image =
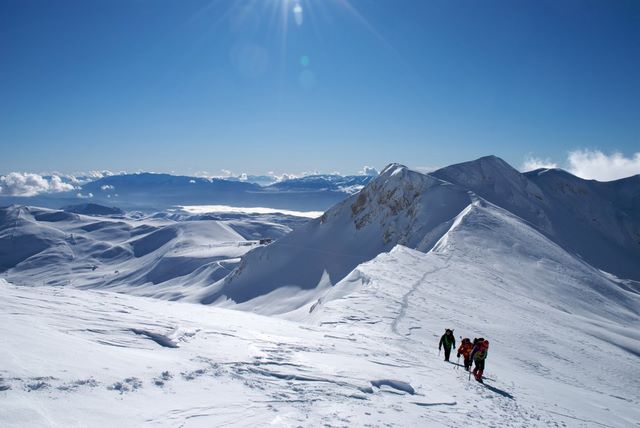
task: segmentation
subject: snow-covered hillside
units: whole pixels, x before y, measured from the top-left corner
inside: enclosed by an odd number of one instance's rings
[[[253,309],[266,313],[285,312],[313,299],[314,295],[336,283],[358,265],[399,244],[427,251],[444,233],[457,213],[470,203],[470,197],[464,189],[394,164],[387,168],[360,192],[327,211],[321,218],[313,220],[269,246],[247,254],[236,271],[204,292],[200,298],[203,303],[220,302],[226,298],[238,303],[250,301]]]
[[[0,272],[17,284],[40,285],[68,285],[86,288],[100,288],[176,300],[183,297],[226,276],[239,262],[239,258],[264,238],[278,238],[291,230],[288,226],[274,222],[279,216],[251,216],[226,214],[222,220],[213,215],[160,214],[138,217],[120,215],[107,217],[81,215],[70,212],[30,207],[12,206],[0,209]]]
[[[556,169],[521,174],[496,157],[487,157],[425,175],[394,163],[357,193],[334,206],[322,216],[291,228],[264,219],[171,213],[93,217],[68,212],[15,206],[0,210],[0,263],[11,283],[0,284],[0,332],[9,351],[0,355],[0,421],[5,425],[119,425],[202,426],[236,425],[317,426],[638,426],[640,402],[640,283],[637,276],[640,263],[640,177],[605,183],[583,181]],[[484,386],[476,383],[458,365],[443,363],[436,349],[443,329],[454,328],[456,336],[485,337],[491,342]],[[248,245],[249,239],[265,236],[279,238],[267,246]]]
[[[280,318],[207,306],[62,287],[18,287],[0,284],[0,332],[10,353],[2,357],[0,417],[6,426],[121,425],[196,426],[408,426],[631,427],[640,419],[637,363],[640,355],[640,300],[638,293],[604,277],[504,210],[478,200],[458,215],[432,250],[426,254],[400,245],[359,266],[318,300]],[[436,348],[443,328],[455,328],[456,335],[483,336],[491,340],[485,385],[476,384],[459,365],[444,363]]]
[[[226,299],[263,313],[287,312],[322,294],[326,288],[336,284],[358,265],[399,244],[422,251],[429,251],[449,228],[455,217],[477,200],[492,203],[514,214],[523,228],[532,227],[555,242],[567,251],[567,258],[584,260],[595,267],[624,278],[637,280],[640,273],[640,186],[629,186],[627,182],[636,182],[638,177],[611,183],[580,183],[584,181],[562,172],[556,180],[550,172],[545,180],[530,179],[528,175],[519,173],[499,158],[488,157],[467,163],[453,166],[425,175],[395,164],[389,166],[360,192],[332,208],[319,219],[312,221],[271,245],[248,253],[234,272],[209,288],[199,296],[202,303],[221,303]],[[566,174],[573,178],[577,187],[566,186]],[[500,234],[494,234],[487,239],[500,239]]]
[[[640,186],[640,175],[605,183],[589,180],[583,180],[559,169],[541,170],[521,174],[499,158],[489,156],[478,160],[444,168],[431,174],[436,177],[463,186],[483,198],[510,211],[530,223],[569,252],[582,258],[592,265],[623,278],[640,279]]]

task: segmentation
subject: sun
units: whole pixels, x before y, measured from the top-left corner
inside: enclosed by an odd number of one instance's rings
[[[192,17],[208,32],[203,39],[220,37],[220,30],[229,30],[233,39],[230,48],[231,61],[241,75],[251,78],[256,78],[264,75],[270,70],[276,70],[280,76],[279,80],[285,82],[287,70],[294,63],[299,65],[298,85],[306,90],[315,86],[317,77],[312,69],[311,52],[297,52],[293,59],[287,49],[294,37],[311,37],[324,38],[324,34],[330,33],[337,20],[345,17],[351,20],[354,26],[362,28],[387,48],[390,46],[376,31],[366,18],[347,0],[212,0]]]

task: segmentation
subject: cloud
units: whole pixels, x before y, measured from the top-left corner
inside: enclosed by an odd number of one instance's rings
[[[637,152],[630,157],[627,157],[621,153],[615,152],[609,155],[597,150],[576,150],[569,153],[568,158],[568,169],[572,174],[585,179],[593,179],[601,181],[609,181],[628,177],[633,175],[640,174],[640,152]]]
[[[66,174],[54,171],[50,174],[41,174],[46,178],[49,176],[57,176],[61,178],[64,183],[68,183],[76,187],[81,186],[90,182],[97,180],[101,178],[110,176],[126,174],[126,172],[120,172],[116,173],[106,170],[101,171],[97,171],[81,172],[70,174]]]
[[[273,182],[277,182],[298,178],[304,175],[305,174],[299,175],[300,174],[284,173],[279,175],[272,171],[268,171],[267,175],[272,178]]]
[[[86,199],[93,198],[93,193],[83,194],[79,192],[78,194],[77,192],[77,197],[81,199]]]
[[[375,176],[379,175],[379,171],[376,168],[368,166],[364,166],[362,170],[358,173],[361,175],[371,176]]]
[[[609,181],[629,177],[640,173],[640,152],[637,152],[628,157],[619,152],[615,152],[608,154],[598,150],[584,149],[578,149],[568,153],[567,158],[564,163],[560,165],[547,158],[543,159],[529,155],[525,160],[521,167],[521,171],[529,171],[541,168],[556,168],[561,167],[574,175],[584,179],[592,179],[600,181]]]
[[[63,177],[72,183],[78,185],[82,185],[102,178],[111,176],[118,175],[126,174],[126,172],[115,173],[111,171],[105,170],[101,171],[93,170],[95,171],[83,172],[78,173],[71,175],[64,175]]]
[[[556,168],[559,166],[554,162],[547,158],[543,159],[539,158],[529,155],[522,164],[521,169],[524,172],[531,171],[542,168],[548,169],[552,168]]]
[[[57,175],[54,175],[49,178],[49,192],[61,192],[73,190],[74,186],[70,184],[65,182]]]
[[[112,185],[102,185],[101,188],[101,190],[106,191],[110,190],[114,190],[116,188]]]
[[[117,175],[116,174],[108,170],[103,170],[105,171],[90,171],[89,173],[83,174],[79,174],[89,178],[98,179],[109,176]],[[120,172],[120,174],[124,174],[124,172]]]
[[[48,193],[69,191],[74,189],[73,185],[65,182],[57,175],[46,177],[39,174],[13,172],[0,177],[0,195],[7,196],[34,196],[43,193]]]
[[[301,176],[294,174],[282,173],[284,174],[278,175],[272,175],[276,181],[284,181],[298,178]]]

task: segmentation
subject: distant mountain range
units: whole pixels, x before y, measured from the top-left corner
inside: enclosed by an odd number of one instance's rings
[[[263,207],[307,211],[324,210],[359,190],[371,180],[373,176],[314,175],[285,180],[265,186],[246,181],[214,178],[206,178],[150,173],[140,173],[105,176],[96,180],[83,184],[72,191],[41,194],[31,197],[9,196],[0,196],[0,205],[19,204],[55,208],[76,204],[82,199],[127,210],[157,211],[179,205],[227,205],[243,207],[259,206]]]

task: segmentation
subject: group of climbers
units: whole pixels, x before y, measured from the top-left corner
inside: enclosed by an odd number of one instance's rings
[[[463,338],[460,345],[457,349],[457,355],[458,359],[463,355],[465,370],[470,371],[473,362],[475,366],[472,372],[475,378],[478,382],[483,383],[482,376],[485,365],[485,361],[488,355],[489,341],[482,338],[475,338],[472,343],[469,338]],[[455,337],[452,329],[446,329],[440,340],[439,346],[439,350],[444,349],[444,361],[449,362],[451,351],[455,346]]]

